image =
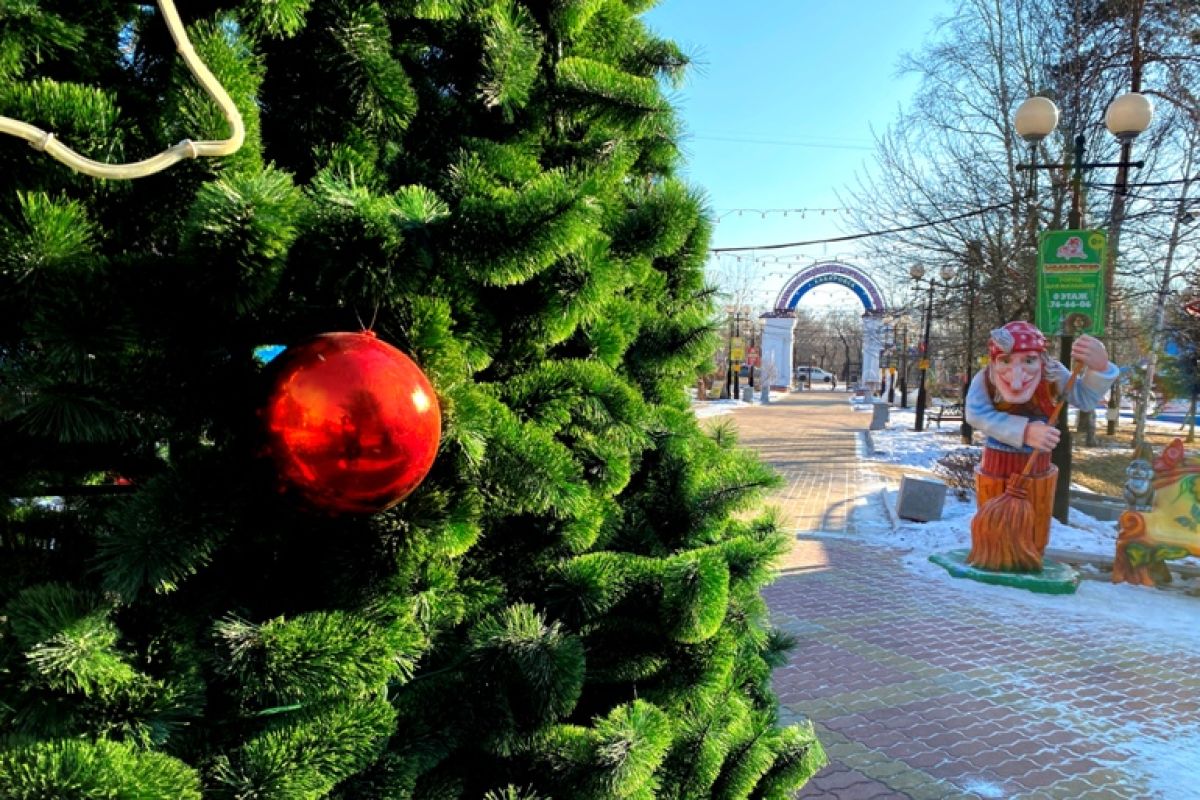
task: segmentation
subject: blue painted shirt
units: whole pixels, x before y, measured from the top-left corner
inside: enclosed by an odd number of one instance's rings
[[[1032,448],[1023,445],[1026,426],[1035,418],[1007,412],[996,409],[992,397],[988,396],[986,375],[988,370],[981,370],[974,377],[969,388],[965,404],[965,417],[969,425],[988,436],[987,445],[1001,450],[1031,452]],[[1067,399],[1071,405],[1085,412],[1095,409],[1119,374],[1118,366],[1110,362],[1105,370],[1099,373],[1085,368],[1076,381]],[[1051,360],[1042,379],[1052,381],[1060,396],[1071,372],[1060,362]]]

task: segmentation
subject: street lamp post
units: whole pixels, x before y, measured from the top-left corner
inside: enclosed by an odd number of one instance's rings
[[[740,360],[735,362],[731,365],[732,371],[732,399],[736,401],[740,399],[739,376],[741,363]],[[741,318],[740,310],[735,312],[734,317],[734,337],[740,340],[741,332],[740,328]]]
[[[1141,168],[1145,162],[1130,160],[1132,140],[1149,127],[1154,113],[1149,99],[1137,92],[1130,92],[1115,99],[1108,107],[1105,117],[1106,128],[1121,142],[1121,159],[1116,162],[1085,162],[1085,138],[1081,132],[1074,137],[1071,183],[1071,206],[1067,228],[1075,230],[1083,227],[1082,178],[1084,170],[1111,167],[1119,169],[1104,275],[1105,313],[1109,316],[1108,337],[1111,344],[1113,310],[1111,300],[1113,276],[1119,244],[1129,166]],[[1054,169],[1058,164],[1037,164],[1037,146],[1058,127],[1059,109],[1047,97],[1030,97],[1018,107],[1014,120],[1017,133],[1030,145],[1031,163],[1017,166],[1021,170]],[[1060,443],[1052,452],[1052,461],[1059,469],[1054,506],[1054,517],[1065,524],[1069,514],[1069,489],[1071,482],[1071,432],[1066,414],[1059,418]],[[1060,331],[1060,361],[1068,364],[1075,331],[1067,331]],[[1115,433],[1118,396],[1116,384],[1109,394],[1108,433]],[[1036,173],[1031,173],[1031,203],[1036,193]],[[1036,235],[1036,219],[1031,205],[1031,235]]]
[[[748,320],[749,336],[748,348],[746,351],[746,362],[748,366],[747,383],[749,387],[754,388],[755,384],[755,372],[754,355],[756,352],[756,326],[752,318]]]
[[[975,319],[974,312],[976,288],[975,280],[976,270],[982,266],[983,257],[982,244],[979,240],[972,240],[967,243],[965,263],[967,275],[962,287],[966,293],[967,319],[967,331],[964,380],[961,397],[964,406],[973,376],[973,351],[975,335]],[[973,427],[966,421],[965,416],[960,428],[962,443],[969,445],[973,444]]]
[[[924,430],[924,417],[927,406],[926,374],[929,366],[929,343],[931,328],[934,292],[937,282],[935,278],[931,278],[927,281],[923,281],[925,270],[921,264],[914,264],[910,269],[910,275],[915,283],[919,286],[922,282],[928,282],[928,295],[925,313],[924,331],[921,348],[921,359],[919,363],[919,380],[916,404],[914,430],[919,432]],[[943,282],[948,285],[954,274],[949,267],[943,267],[940,272]]]
[[[739,395],[739,379],[740,361],[735,363],[735,343],[741,335],[740,328],[742,313],[740,309],[734,308],[730,314],[729,327],[729,334],[727,346],[727,372],[722,397],[737,400]]]
[[[729,329],[727,341],[727,368],[725,380],[721,397],[728,400],[731,396],[731,389],[733,377],[733,355],[734,333],[734,323],[732,315],[730,315],[729,324]]]

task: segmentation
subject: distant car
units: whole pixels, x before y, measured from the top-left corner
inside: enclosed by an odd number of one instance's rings
[[[810,382],[821,382],[830,383],[833,379],[833,375],[821,368],[814,366],[801,366],[796,368],[794,373],[797,382],[802,382],[806,383]]]

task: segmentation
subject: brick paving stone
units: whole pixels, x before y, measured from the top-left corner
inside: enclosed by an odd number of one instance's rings
[[[793,546],[780,563],[779,579],[763,591],[774,622],[800,640],[787,665],[772,676],[785,721],[811,718],[832,762],[799,795],[803,798],[943,798],[1200,800],[1200,774],[1186,786],[1163,784],[1164,778],[1188,774],[1187,745],[1200,741],[1200,651],[1167,637],[1147,635],[1135,624],[1102,624],[1053,612],[1025,617],[1002,616],[957,587],[952,579],[932,580],[909,571],[901,561],[907,551],[859,541],[864,532],[879,533],[886,520],[878,490],[898,488],[898,472],[858,460],[858,440],[870,417],[852,410],[840,391],[791,394],[781,402],[739,409],[732,417],[741,442],[776,467],[786,483],[771,499],[786,529],[796,532]],[[1070,610],[1069,596],[1057,604]]]
[[[1013,778],[1013,782],[1028,789],[1042,789],[1067,778],[1060,770],[1047,768],[1034,770]]]
[[[1126,773],[1121,771],[1107,768],[1095,769],[1078,775],[1078,779],[1094,787],[1094,791],[1101,792],[1110,792],[1116,794],[1126,778]]]
[[[866,776],[854,770],[846,768],[842,765],[832,764],[812,779],[815,788],[826,791],[836,791],[866,780]]]
[[[1015,757],[1021,758],[1026,757],[1030,757],[1044,750],[1045,746],[1039,741],[1026,737],[1004,748],[1006,752]]]
[[[867,780],[853,785],[836,793],[839,800],[885,800],[885,798],[896,798],[901,796],[889,788],[886,784],[872,780]]]
[[[1079,798],[1095,796],[1096,787],[1080,778],[1076,777],[1063,780],[1045,788],[1046,794],[1050,796]]]
[[[931,766],[927,771],[931,774],[956,784],[960,784],[973,778],[979,771],[964,760],[953,757],[949,757]]]
[[[910,789],[906,792],[912,800],[960,800],[965,797],[970,797],[974,795],[966,795],[958,787],[938,781],[933,781]]]
[[[999,761],[994,751],[982,749],[978,741],[971,739],[961,739],[956,743],[945,748],[946,752],[957,758],[961,758],[975,765],[986,766]]]
[[[935,766],[946,761],[950,757],[944,751],[927,749],[907,759],[906,762],[912,766],[919,768],[926,768]]]
[[[936,751],[944,753],[949,753],[949,748],[959,743],[962,739],[957,733],[949,731],[945,731],[926,738],[921,739],[927,746]]]
[[[889,761],[885,755],[869,748],[862,747],[856,751],[848,753],[844,758],[845,763],[852,768],[861,770],[868,774],[874,775],[877,767]]]

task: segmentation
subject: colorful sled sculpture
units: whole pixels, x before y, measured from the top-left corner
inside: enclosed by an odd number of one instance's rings
[[[1131,475],[1125,496],[1131,507],[1121,515],[1112,578],[1114,583],[1126,582],[1150,587],[1170,577],[1163,562],[1188,556],[1200,556],[1200,456],[1186,454],[1181,440],[1177,438],[1154,462],[1152,476]]]

